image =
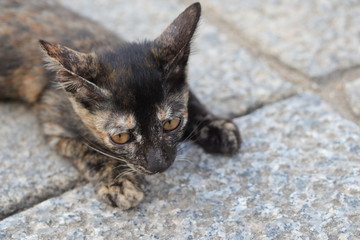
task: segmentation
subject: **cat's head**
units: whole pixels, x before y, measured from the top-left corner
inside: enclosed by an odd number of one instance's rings
[[[96,140],[95,145],[107,154],[126,161],[129,166],[141,172],[150,174],[164,171],[172,164],[176,156],[176,147],[182,137],[188,118],[188,106],[189,90],[186,81],[186,68],[190,51],[190,44],[200,17],[201,10],[199,2],[189,7],[174,20],[159,37],[152,41],[147,41],[140,43],[124,43],[115,48],[110,48],[106,51],[87,53],[82,53],[58,44],[53,44],[40,40],[41,45],[45,52],[52,69],[57,72],[57,80],[62,88],[67,94],[75,111]]]

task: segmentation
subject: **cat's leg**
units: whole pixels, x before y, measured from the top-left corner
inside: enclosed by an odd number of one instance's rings
[[[228,119],[221,118],[216,116],[207,110],[204,105],[200,102],[194,94],[190,91],[188,108],[189,114],[189,120],[185,134],[184,139],[190,139],[199,145],[206,151],[210,153],[233,154],[237,152],[240,147],[241,143],[241,137],[239,131],[237,127],[232,120]]]
[[[88,180],[95,186],[96,192],[99,198],[103,201],[114,207],[118,207],[125,210],[138,205],[144,197],[142,182],[139,176],[129,169],[124,162],[104,156],[105,155],[100,154],[83,143],[77,140],[71,138],[53,137],[49,137],[51,142],[55,145],[56,151],[61,155],[68,158],[84,176]]]

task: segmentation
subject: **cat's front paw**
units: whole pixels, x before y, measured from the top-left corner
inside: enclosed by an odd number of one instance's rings
[[[137,177],[133,175],[129,174],[129,175],[124,176],[115,180],[110,184],[106,184],[101,182],[96,185],[96,192],[98,196],[101,200],[114,207],[117,207],[124,210],[137,206],[141,202],[144,197],[144,193]]]
[[[212,153],[229,154],[231,155],[235,153],[239,150],[241,143],[241,137],[238,129],[236,125],[230,120],[218,119],[214,119],[216,120],[212,120],[200,129],[199,140],[198,138],[197,143],[207,152]]]

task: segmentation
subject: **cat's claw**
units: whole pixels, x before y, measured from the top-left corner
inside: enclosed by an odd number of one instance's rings
[[[197,142],[206,152],[213,153],[227,154],[231,155],[236,153],[239,149],[241,144],[241,137],[238,128],[231,120],[217,119],[211,121],[200,129],[199,140],[198,138]]]
[[[136,206],[141,202],[144,197],[144,193],[141,186],[137,183],[137,178],[131,175],[129,176],[125,176],[118,179],[111,184],[98,183],[96,187],[96,191],[101,200],[110,205],[114,207],[117,207],[123,210],[129,209]]]

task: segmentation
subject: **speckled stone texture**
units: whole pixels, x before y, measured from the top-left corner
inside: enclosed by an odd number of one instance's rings
[[[227,20],[232,25],[241,32],[244,37],[253,42],[253,45],[260,49],[264,52],[277,58],[281,61],[311,77],[320,77],[340,69],[349,68],[360,64],[360,40],[359,36],[360,28],[360,5],[358,1],[348,0],[294,0],[290,1],[284,0],[277,0],[273,1],[263,0],[208,0],[201,3],[206,5],[217,11],[218,15]]]
[[[46,144],[41,133],[37,122],[34,115],[25,106],[18,104],[0,103],[0,137],[1,135],[0,147],[0,219],[12,213],[33,205],[50,197],[57,195],[74,186],[79,177],[77,171],[66,161],[57,156]]]
[[[215,113],[234,116],[241,115],[264,104],[282,99],[295,94],[296,90],[294,85],[284,81],[262,61],[254,58],[246,51],[230,41],[223,33],[203,19],[200,24],[194,42],[193,54],[190,58],[189,71],[189,82],[195,92]],[[80,0],[76,1],[68,0],[62,0],[61,2],[75,11],[99,22],[124,38],[132,41],[146,38],[154,40],[188,5],[162,0],[151,1],[141,0],[128,1],[122,0],[98,0],[92,1]]]
[[[28,210],[8,218],[0,222],[0,239],[16,238],[23,239],[147,239],[360,239],[360,130],[358,126],[341,118],[316,97],[310,94],[303,94],[261,109],[235,121],[242,130],[244,142],[241,152],[236,156],[229,158],[205,154],[196,147],[190,144],[185,145],[182,155],[166,173],[149,177],[146,197],[143,203],[133,210],[123,212],[105,205],[97,201],[90,185],[72,190],[58,197],[50,199]]]
[[[355,81],[345,83],[345,88],[344,86],[345,92],[345,94],[347,98],[348,103],[354,114],[358,117],[360,117],[360,79],[356,79]]]

